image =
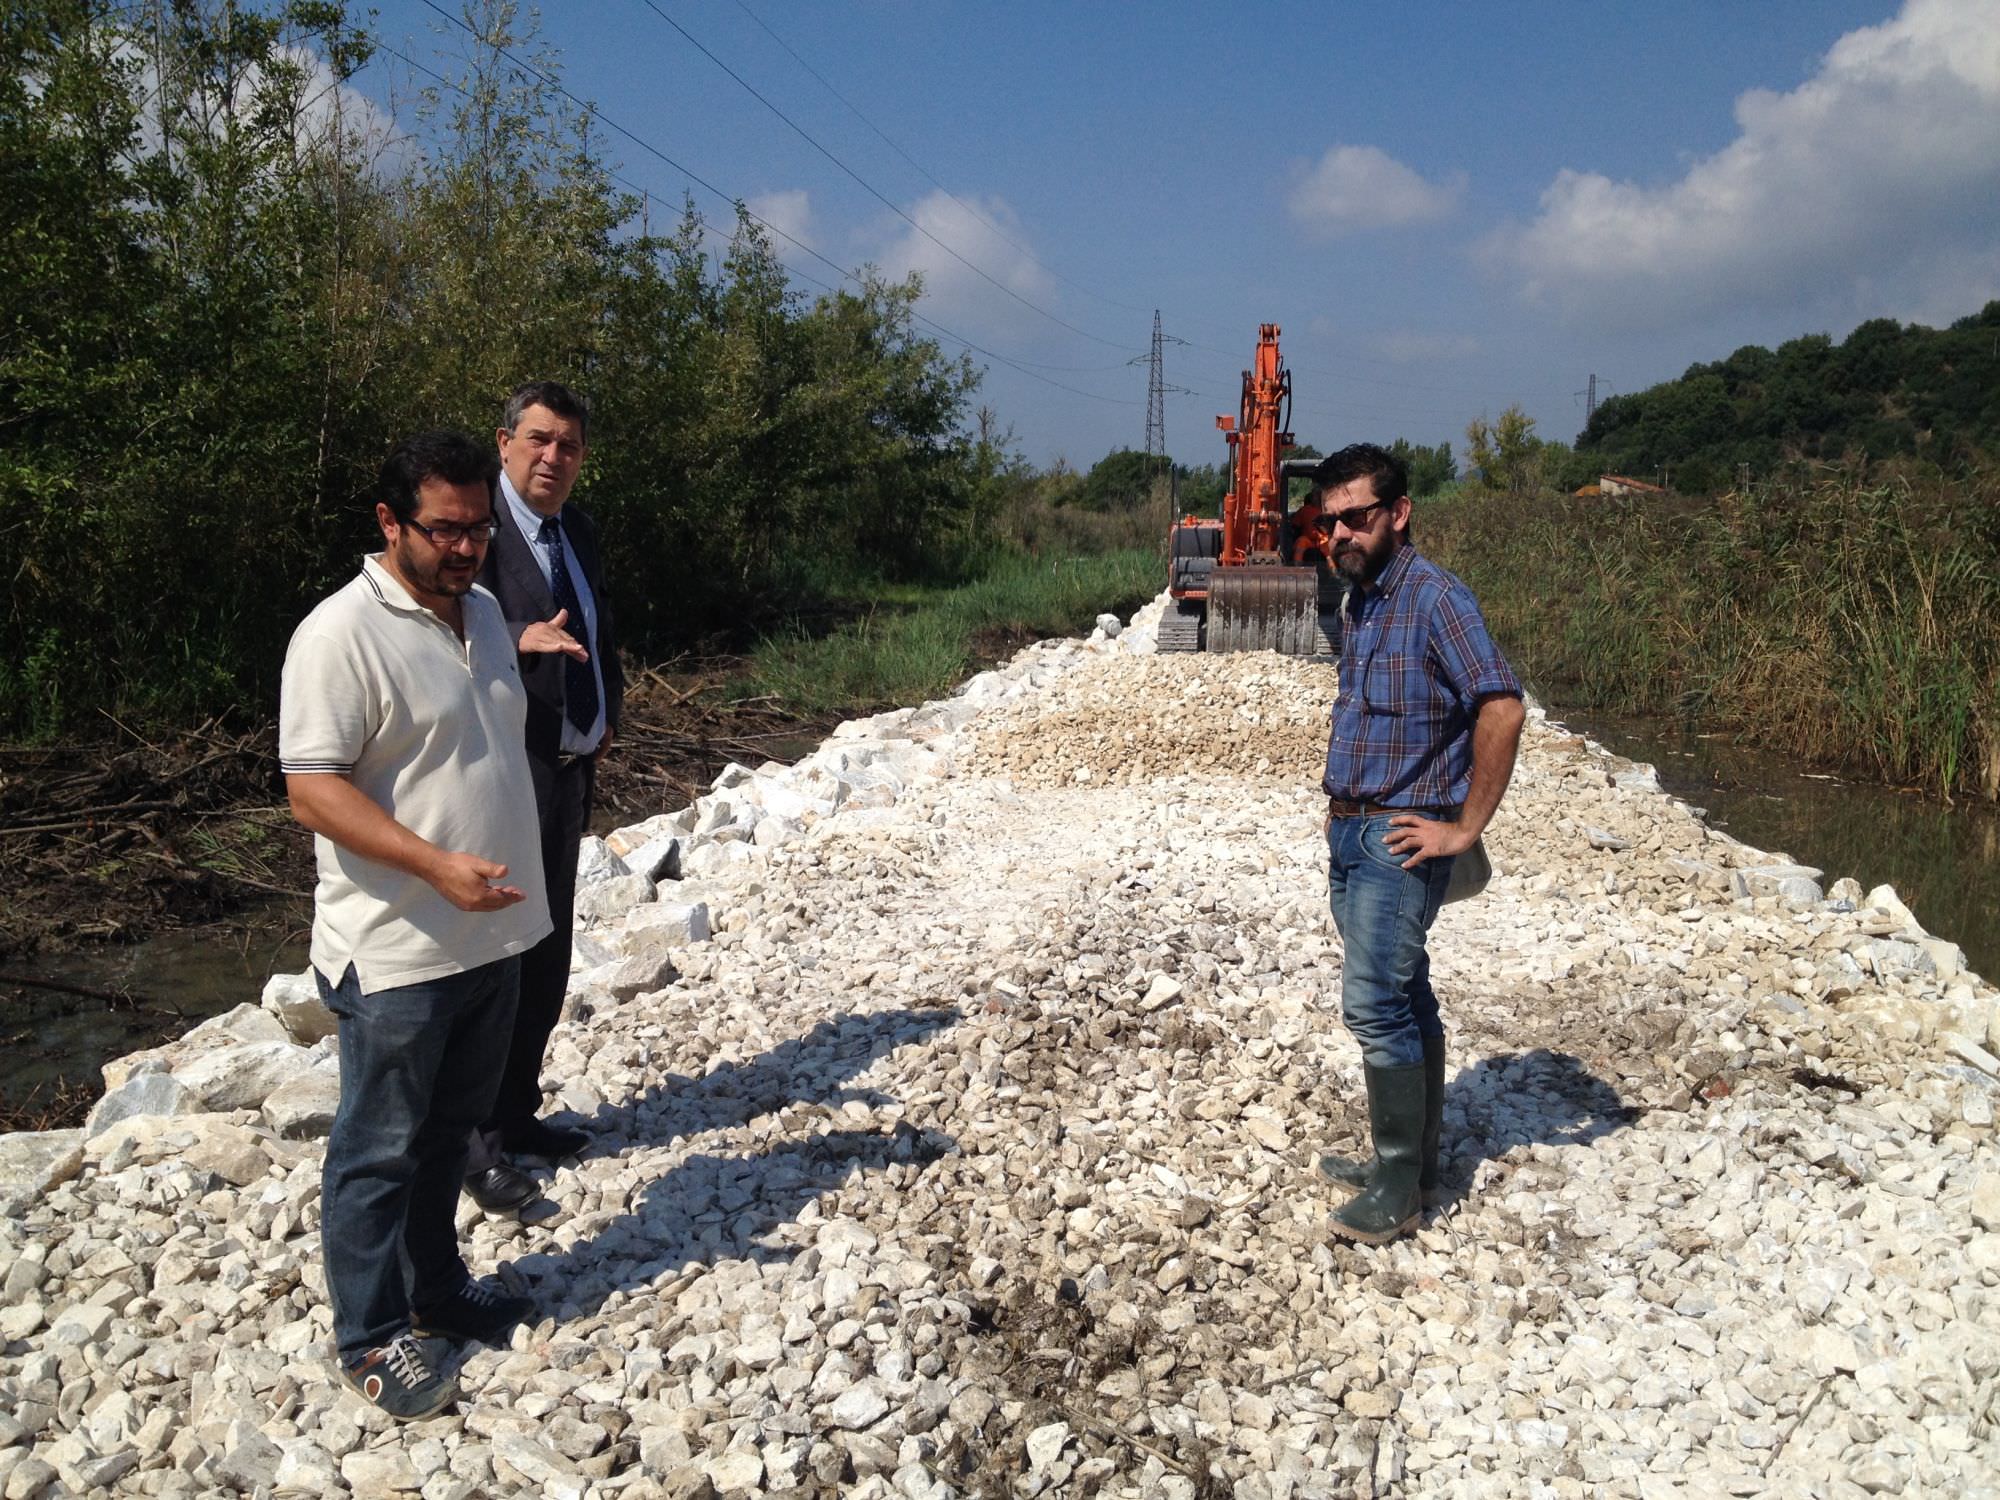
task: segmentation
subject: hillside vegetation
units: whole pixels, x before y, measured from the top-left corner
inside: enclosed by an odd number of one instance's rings
[[[1875,461],[1906,454],[1952,465],[1979,451],[2000,451],[2000,300],[1942,330],[1877,318],[1862,324],[1838,344],[1824,334],[1793,339],[1772,350],[1749,344],[1719,362],[1691,366],[1679,379],[1603,401],[1574,445],[1581,468],[1653,479],[1663,473],[1683,493],[1710,493],[1732,485],[1744,465],[1759,479],[1786,459],[1837,460],[1860,453]]]

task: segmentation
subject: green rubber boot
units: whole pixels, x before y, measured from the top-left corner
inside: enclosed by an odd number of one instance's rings
[[[1420,1189],[1424,1207],[1435,1206],[1443,1197],[1440,1163],[1440,1141],[1445,1085],[1445,1036],[1423,1038],[1425,1087],[1425,1110],[1420,1162]]]
[[[1375,1167],[1367,1188],[1331,1216],[1328,1229],[1334,1234],[1369,1244],[1387,1243],[1421,1221],[1421,1160],[1427,1113],[1425,1064],[1394,1068],[1363,1067],[1368,1089],[1371,1129],[1375,1150]]]
[[[1420,1163],[1420,1190],[1424,1207],[1433,1207],[1443,1199],[1440,1170],[1440,1139],[1445,1076],[1445,1037],[1424,1037],[1425,1111]],[[1318,1159],[1317,1173],[1329,1185],[1357,1193],[1368,1188],[1377,1166],[1377,1157],[1355,1158],[1326,1153]]]

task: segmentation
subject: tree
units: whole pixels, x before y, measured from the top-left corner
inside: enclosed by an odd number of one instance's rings
[[[1142,451],[1127,448],[1114,450],[1091,467],[1070,503],[1095,511],[1121,510],[1144,504],[1149,498],[1156,479],[1163,477],[1161,461]]]
[[[1433,448],[1414,445],[1399,436],[1390,446],[1390,450],[1405,466],[1409,475],[1410,494],[1414,498],[1421,498],[1435,493],[1445,485],[1455,481],[1458,476],[1456,459],[1449,440]]]
[[[1495,423],[1481,417],[1473,419],[1466,431],[1469,464],[1483,487],[1517,496],[1532,492],[1542,483],[1544,442],[1534,436],[1534,422],[1517,403],[1506,408]]]
[[[567,101],[509,0],[480,0],[465,75],[433,95],[395,173],[371,159],[368,137],[344,123],[341,83],[368,48],[333,0],[291,0],[259,10],[227,0],[24,0],[0,13],[0,179],[8,194],[0,376],[10,437],[0,448],[0,559],[15,650],[0,657],[0,730],[55,733],[99,707],[160,717],[270,707],[289,630],[373,540],[366,490],[390,441],[421,425],[491,432],[505,392],[530,376],[566,380],[592,398],[592,457],[576,494],[603,514],[626,642],[649,652],[732,631],[835,580],[952,570],[983,543],[1005,454],[967,415],[979,372],[916,331],[921,282],[872,279],[809,303],[793,287],[761,229],[741,214],[726,240],[690,208],[671,235],[646,233],[635,201],[613,190],[586,113]]]

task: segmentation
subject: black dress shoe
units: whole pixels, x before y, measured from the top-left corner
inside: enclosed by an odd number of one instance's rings
[[[506,1213],[520,1208],[539,1196],[540,1186],[525,1173],[504,1163],[497,1164],[467,1175],[463,1184],[464,1191],[482,1209],[490,1213]]]
[[[504,1148],[509,1152],[539,1157],[552,1161],[580,1153],[588,1144],[591,1138],[586,1132],[556,1127],[538,1119],[531,1119],[521,1124],[502,1126],[501,1137]]]

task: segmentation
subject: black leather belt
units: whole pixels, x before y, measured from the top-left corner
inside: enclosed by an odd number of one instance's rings
[[[1450,821],[1457,819],[1459,808],[1395,807],[1362,801],[1353,801],[1328,797],[1328,815],[1335,818],[1392,814],[1408,814]]]
[[[559,753],[556,762],[558,769],[566,769],[578,763],[590,761],[594,756],[594,752],[584,752],[582,753]]]

